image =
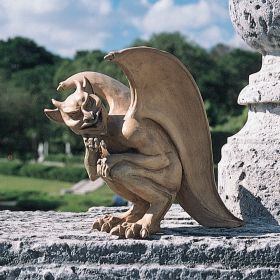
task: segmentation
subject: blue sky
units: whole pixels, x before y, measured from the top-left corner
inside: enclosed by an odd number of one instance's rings
[[[39,44],[44,46],[49,50],[60,55],[71,57],[78,50],[101,49],[105,51],[117,50],[128,46],[137,38],[148,39],[153,33],[179,31],[190,39],[207,48],[211,47],[220,42],[239,47],[245,47],[238,35],[234,31],[229,17],[227,0],[0,0],[0,40],[19,35],[32,38]]]

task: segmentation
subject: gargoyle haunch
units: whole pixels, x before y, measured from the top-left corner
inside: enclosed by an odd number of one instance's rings
[[[196,220],[202,225],[210,227],[239,227],[243,222],[231,214],[219,197],[214,180],[211,141],[208,123],[199,90],[190,73],[178,59],[168,53],[147,47],[137,47],[107,54],[105,59],[115,62],[125,72],[130,84],[130,89],[119,82],[105,75],[93,72],[83,72],[72,76],[59,84],[58,90],[77,88],[64,102],[52,100],[56,110],[45,110],[46,115],[54,121],[66,124],[73,132],[83,136],[86,150],[85,157],[85,166],[91,181],[101,176],[112,190],[133,203],[132,207],[122,215],[101,217],[94,222],[93,228],[128,238],[146,238],[160,230],[160,222],[175,199]]]

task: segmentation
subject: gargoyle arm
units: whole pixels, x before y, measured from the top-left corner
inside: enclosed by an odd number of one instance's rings
[[[85,151],[84,164],[90,180],[93,181],[97,179],[98,178],[97,171],[97,162],[99,158],[99,154],[97,150],[94,148],[92,147],[93,143],[90,144],[90,147],[87,139],[86,141],[84,138],[86,150]]]
[[[132,153],[125,153],[121,154],[109,155],[112,156],[116,157],[119,161],[126,161],[134,164],[140,167],[151,170],[159,170],[165,168],[170,165],[170,160],[166,154],[151,155],[147,155]]]

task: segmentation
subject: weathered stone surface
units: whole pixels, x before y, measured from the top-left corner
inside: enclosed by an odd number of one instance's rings
[[[0,279],[44,279],[48,280],[57,279],[168,279],[280,279],[280,228],[276,226],[263,224],[249,224],[244,227],[233,230],[225,229],[209,229],[201,227],[186,214],[177,204],[168,213],[162,224],[162,229],[161,233],[154,235],[151,240],[126,240],[96,231],[89,233],[89,229],[94,218],[98,215],[124,210],[126,208],[95,208],[92,212],[84,213],[28,212],[19,212],[1,211],[0,216]]]
[[[247,221],[255,219],[277,225],[280,221],[280,161],[279,163],[280,149],[279,129],[280,125],[280,107],[276,104],[256,104],[249,107],[248,121],[241,131],[228,139],[228,143],[222,148],[222,159],[219,165],[219,184],[218,182],[219,190],[224,202],[233,213]]]
[[[278,225],[280,221],[280,185],[279,181],[280,169],[279,159],[280,151],[279,147],[280,103],[280,73],[279,69],[280,63],[280,2],[276,0],[230,0],[230,12],[233,23],[238,32],[248,44],[263,54],[263,63],[260,72],[250,75],[249,85],[244,88],[239,96],[238,103],[249,107],[248,120],[244,127],[235,135],[229,138],[227,143],[222,149],[222,159],[218,167],[219,191],[225,203],[232,212],[246,221],[256,220]]]
[[[280,44],[279,40],[280,38],[279,34],[280,32],[280,5],[279,0],[230,0],[230,12],[232,21],[234,26],[236,30],[246,43],[255,49],[259,51],[265,55],[270,54],[272,55],[279,54]]]
[[[265,104],[269,103],[278,104],[280,103],[280,85],[279,81],[280,77],[280,72],[279,68],[280,62],[280,57],[267,55],[267,56],[263,57],[262,69],[258,72],[254,74],[250,75],[249,81],[249,85],[244,88],[241,92],[238,99],[238,104],[242,105],[255,104]]]

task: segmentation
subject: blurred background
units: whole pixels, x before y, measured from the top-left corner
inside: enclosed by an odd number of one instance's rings
[[[50,101],[52,97],[59,100],[66,97],[55,92],[58,83],[75,73],[83,71],[94,71],[103,73],[115,78],[127,85],[127,79],[114,64],[103,60],[104,55],[109,51],[134,46],[146,45],[170,52],[179,58],[187,67],[194,77],[201,91],[211,128],[215,165],[220,161],[220,151],[229,136],[237,132],[245,124],[247,113],[245,108],[237,105],[237,97],[242,88],[248,84],[248,76],[261,68],[261,56],[247,48],[234,32],[229,17],[226,0],[104,0],[100,1],[94,0],[32,0],[0,0],[0,202],[0,209],[29,210],[86,211],[89,207],[102,205],[107,206],[125,204],[123,200],[114,196],[113,192],[99,180],[90,184],[83,180],[87,178],[83,165],[83,155],[84,151],[82,139],[69,131],[66,127],[57,125],[47,119],[43,112],[43,108],[52,108]]]

